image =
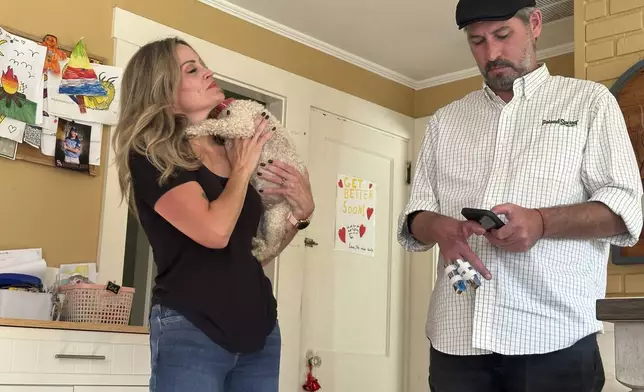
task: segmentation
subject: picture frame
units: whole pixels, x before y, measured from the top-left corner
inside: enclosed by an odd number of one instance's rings
[[[640,172],[640,176],[643,180],[644,185],[644,59],[636,63],[623,73],[609,89],[619,104],[627,126],[632,145],[634,149]],[[632,247],[625,248],[613,245],[610,248],[610,262],[616,265],[631,265],[644,264],[644,236],[640,235],[640,239],[636,245]]]

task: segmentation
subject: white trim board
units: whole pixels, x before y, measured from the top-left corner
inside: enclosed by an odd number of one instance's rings
[[[479,75],[479,69],[475,67],[422,80],[416,80],[329,44],[255,13],[225,0],[197,0],[201,3],[205,4],[287,38],[359,67],[390,80],[406,86],[415,90],[419,90]],[[537,51],[537,59],[541,60],[574,52],[574,41],[554,47]]]

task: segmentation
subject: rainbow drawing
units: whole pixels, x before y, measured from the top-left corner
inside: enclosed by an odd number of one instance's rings
[[[81,95],[84,96],[106,96],[107,92],[98,79],[96,74],[91,65],[82,39],[77,43],[72,52],[69,60],[62,70],[62,75],[59,90],[59,94],[63,94],[75,96]]]

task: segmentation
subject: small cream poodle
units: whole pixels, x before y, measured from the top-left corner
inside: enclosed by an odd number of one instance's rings
[[[263,112],[268,112],[267,108],[257,102],[250,100],[228,99],[219,107],[218,114],[213,118],[207,119],[200,123],[190,126],[186,130],[187,137],[192,138],[207,135],[217,136],[225,140],[240,138],[251,138],[255,132],[254,120]],[[285,198],[280,195],[260,193],[265,210],[259,225],[258,235],[253,239],[253,255],[260,261],[275,257],[286,234],[285,222],[291,207]],[[260,156],[260,162],[266,162],[270,160],[279,160],[291,165],[301,173],[305,173],[305,165],[297,154],[295,145],[288,131],[274,116],[270,116],[267,129],[275,128],[272,135],[264,146]],[[251,177],[251,184],[257,189],[262,189],[281,186],[258,176],[256,169]]]

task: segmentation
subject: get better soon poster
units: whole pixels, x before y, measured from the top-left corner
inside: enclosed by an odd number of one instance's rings
[[[335,250],[344,251],[374,257],[375,227],[376,185],[368,180],[343,174],[338,174],[336,186]]]

